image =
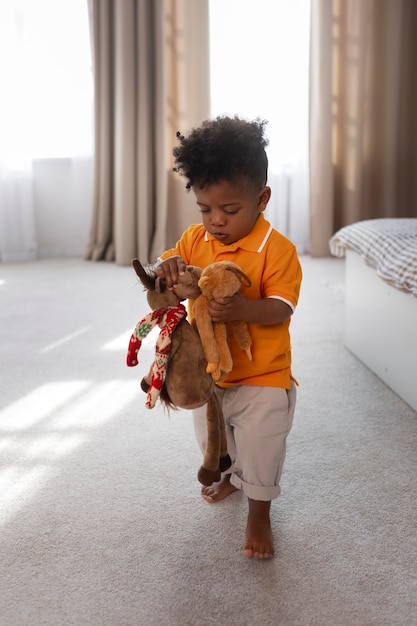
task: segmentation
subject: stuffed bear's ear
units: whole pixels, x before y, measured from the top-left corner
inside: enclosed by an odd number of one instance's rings
[[[203,289],[208,285],[210,285],[210,277],[206,275],[205,276],[201,276],[199,280],[198,281],[198,286],[201,288],[199,289]]]
[[[136,273],[140,281],[145,288],[146,289],[152,291],[155,289],[156,274],[153,272],[144,268],[138,259],[132,259],[132,266]]]
[[[252,285],[251,280],[247,276],[240,268],[233,266],[227,266],[225,269],[234,273],[239,279],[242,285],[246,287],[250,287]]]

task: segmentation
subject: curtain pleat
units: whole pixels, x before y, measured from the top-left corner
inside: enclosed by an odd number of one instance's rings
[[[176,180],[172,185],[172,149],[176,142],[176,130],[185,132],[209,116],[208,5],[206,0],[99,0],[89,0],[92,40],[95,93],[95,168],[93,210],[90,238],[85,257],[92,260],[114,260],[121,265],[128,265],[132,258],[139,257],[142,262],[153,261],[165,249],[173,245],[182,232],[183,225],[191,223],[190,200],[185,191],[185,182]]]
[[[415,112],[417,103],[415,61],[417,53],[417,5],[414,0],[312,0],[311,44],[310,119],[310,251],[313,256],[329,255],[328,240],[338,228],[358,220],[382,217],[417,217],[417,181],[416,170],[417,148],[417,127]]]

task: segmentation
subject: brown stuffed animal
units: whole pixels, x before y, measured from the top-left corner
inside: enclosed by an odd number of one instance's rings
[[[228,343],[226,323],[212,322],[208,309],[209,301],[214,298],[221,298],[231,296],[237,293],[242,285],[249,287],[251,282],[238,265],[228,261],[218,261],[209,265],[202,271],[200,280],[198,282],[202,293],[196,300],[194,304],[194,313],[197,326],[207,361],[207,372],[211,374],[214,381],[220,381],[232,368],[233,364]],[[246,322],[240,321],[234,321],[229,323],[236,341],[240,348],[244,350],[249,360],[252,360],[251,347],[252,342]]]
[[[187,266],[186,271],[179,279],[178,287],[172,290],[167,290],[165,281],[157,277],[154,272],[146,271],[138,259],[133,259],[132,264],[140,281],[147,290],[147,299],[152,311],[138,323],[131,337],[127,357],[127,366],[134,366],[138,364],[137,356],[143,339],[157,324],[161,329],[157,342],[154,362],[148,375],[142,379],[141,387],[147,394],[146,406],[152,409],[158,397],[169,408],[193,409],[207,404],[207,444],[202,465],[198,473],[198,479],[203,485],[208,486],[220,480],[221,473],[230,467],[231,461],[227,451],[226,435],[222,410],[214,391],[215,387],[212,378],[206,371],[207,364],[199,335],[186,319],[186,311],[182,301],[188,298],[196,299],[201,293],[198,284],[202,269],[192,266]]]

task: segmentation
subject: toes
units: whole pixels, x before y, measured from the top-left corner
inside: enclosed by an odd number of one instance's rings
[[[257,547],[251,547],[247,545],[243,551],[243,555],[247,558],[264,559],[268,559],[273,558],[274,554],[270,551],[269,547],[263,546],[261,548]]]
[[[268,550],[267,552],[261,553],[255,553],[254,556],[255,558],[262,559],[269,559],[273,557],[273,553],[272,555]]]
[[[217,497],[217,495],[216,490],[211,487],[204,487],[201,491],[203,497],[207,502],[212,503],[216,501]]]

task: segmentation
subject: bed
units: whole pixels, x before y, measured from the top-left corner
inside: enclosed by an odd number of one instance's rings
[[[344,339],[346,347],[417,412],[417,218],[406,218],[392,219],[386,218],[361,221],[342,228],[334,234],[329,243],[332,255],[346,258],[346,286]]]

